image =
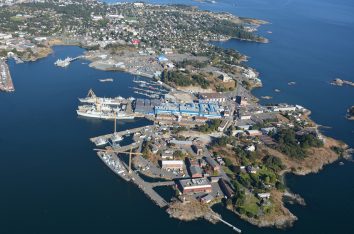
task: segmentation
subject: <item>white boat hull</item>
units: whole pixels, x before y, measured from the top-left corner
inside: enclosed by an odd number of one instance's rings
[[[116,117],[113,115],[100,114],[94,113],[89,113],[85,112],[77,111],[77,114],[80,116],[91,118],[106,119],[134,119],[135,117],[131,115],[117,115]]]

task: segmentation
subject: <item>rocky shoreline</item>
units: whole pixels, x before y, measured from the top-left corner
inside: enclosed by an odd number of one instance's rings
[[[310,156],[300,161],[289,160],[289,156],[283,155],[279,152],[272,149],[266,148],[273,154],[281,158],[288,167],[282,173],[283,177],[286,173],[292,173],[298,175],[305,175],[318,172],[326,165],[335,162],[340,156],[332,151],[330,147],[337,146],[343,148],[347,148],[347,145],[331,138],[323,137],[326,143],[325,146],[319,149],[310,149],[309,152]],[[293,194],[288,191],[281,193],[273,191],[272,194],[277,205],[277,210],[274,216],[266,216],[257,219],[248,217],[240,214],[231,208],[227,208],[232,211],[242,219],[250,223],[259,227],[267,227],[286,228],[290,227],[299,219],[284,206],[284,198],[290,198],[301,205],[305,205],[305,201],[298,195]],[[176,201],[167,209],[167,213],[172,217],[184,221],[189,221],[202,218],[214,223],[218,220],[212,217],[217,214],[211,210],[209,206],[202,205],[198,202],[192,204],[188,203],[188,204]],[[31,59],[30,62],[47,56],[52,53],[51,47],[48,49],[40,56]],[[60,40],[53,40],[50,44],[50,46],[67,45]],[[92,64],[91,67],[98,69],[100,69]],[[125,72],[132,73],[127,70],[120,70]],[[88,59],[89,61],[93,62],[92,60]],[[200,205],[194,205],[198,203]]]
[[[288,160],[291,158],[277,151],[275,152],[271,149],[267,149],[272,153],[284,160],[284,157],[288,159],[285,163],[287,168],[280,173],[284,180],[286,173],[291,173],[303,176],[312,173],[317,173],[324,168],[323,167],[336,161],[344,155],[339,154],[333,151],[331,147],[339,147],[345,150],[349,150],[346,144],[337,140],[328,137],[324,137],[325,145],[318,149],[313,148],[309,150],[308,155],[304,160]],[[285,207],[286,203],[294,204],[295,203],[303,206],[307,205],[305,201],[299,194],[295,194],[287,190],[282,191],[273,190],[271,193],[272,201],[275,205],[274,211],[267,215],[256,218],[246,216],[239,213],[231,206],[226,206],[226,208],[236,214],[241,219],[261,228],[264,227],[276,227],[274,228],[284,229],[292,227],[298,219],[289,209]],[[185,221],[189,221],[201,218],[203,218],[214,223],[214,222],[208,219],[208,214],[210,210],[205,206],[197,208],[192,208],[193,212],[188,212],[194,205],[190,206],[182,203],[175,203],[175,205],[167,211],[170,215],[170,217]]]

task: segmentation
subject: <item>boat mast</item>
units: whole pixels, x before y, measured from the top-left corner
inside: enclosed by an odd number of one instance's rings
[[[114,135],[116,132],[116,125],[117,115],[116,117],[117,113],[115,111],[114,113]]]

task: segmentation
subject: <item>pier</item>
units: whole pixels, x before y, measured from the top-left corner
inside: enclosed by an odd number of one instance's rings
[[[235,232],[240,233],[242,232],[241,229],[238,228],[229,223],[221,218],[221,217],[213,215],[214,217],[226,225],[232,228]]]
[[[8,65],[7,65],[6,61],[0,59],[0,91],[8,92],[12,92],[15,91],[11,76]]]
[[[115,153],[122,153],[128,151],[132,149],[135,149],[139,147],[140,145],[139,143],[141,142],[135,142],[129,145],[118,147],[114,147],[114,149],[113,149]]]
[[[132,182],[136,184],[153,202],[161,208],[168,206],[168,204],[158,193],[153,190],[153,186],[154,187],[152,183],[145,182],[137,173],[133,171],[130,174],[132,178]]]
[[[128,172],[128,165],[124,161],[119,158],[116,153],[109,153],[110,158],[103,158],[103,152],[98,152],[97,154],[104,163],[116,174],[126,181],[130,181],[137,185],[153,202],[161,208],[168,206],[168,202],[159,195],[153,188],[157,186],[165,186],[174,184],[174,181],[159,182],[153,183],[146,182],[134,171]]]
[[[175,185],[175,181],[164,181],[160,182],[155,182],[151,183],[150,182],[151,186],[155,187],[166,186],[171,186]]]
[[[146,129],[147,130],[153,126],[147,125],[149,126],[145,126],[132,129],[122,131],[118,132],[116,132],[116,135],[118,135],[122,137],[126,135],[128,135],[136,133],[142,131]],[[90,141],[94,143],[95,142],[100,138],[107,140],[110,139],[113,135],[113,133],[109,134],[108,134],[96,137],[90,138]],[[121,148],[123,148],[122,146]]]

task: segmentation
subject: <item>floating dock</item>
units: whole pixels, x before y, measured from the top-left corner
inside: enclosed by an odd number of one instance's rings
[[[9,92],[11,92],[15,91],[11,76],[8,65],[7,65],[6,61],[2,60],[0,60],[0,91]]]

